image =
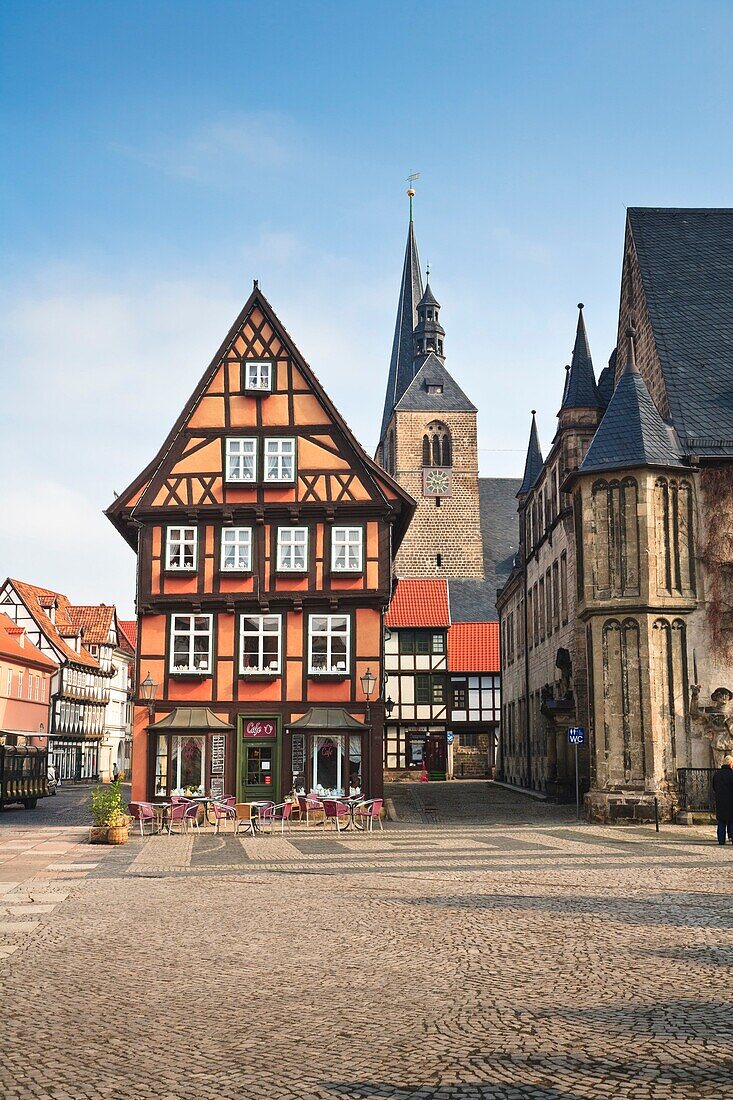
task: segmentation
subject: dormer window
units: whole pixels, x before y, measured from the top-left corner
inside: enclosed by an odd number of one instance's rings
[[[438,395],[443,393],[443,384],[429,383],[427,385],[427,392],[430,394],[438,394]]]
[[[272,374],[273,364],[269,361],[244,361],[243,366],[243,388],[247,391],[255,391],[261,393],[269,393],[272,389]]]

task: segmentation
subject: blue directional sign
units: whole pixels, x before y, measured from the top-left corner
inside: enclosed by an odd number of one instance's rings
[[[585,729],[582,727],[570,727],[568,730],[568,742],[572,745],[583,745],[585,742]]]
[[[451,731],[447,731],[446,738],[448,746],[449,745],[453,744],[454,740],[454,733]]]

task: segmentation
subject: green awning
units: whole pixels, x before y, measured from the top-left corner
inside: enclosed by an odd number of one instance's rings
[[[368,727],[358,721],[342,708],[315,707],[308,710],[306,714],[294,722],[289,724],[290,729],[296,731],[355,731],[364,732]]]
[[[178,707],[164,718],[149,727],[151,730],[160,731],[164,730],[221,731],[234,729],[233,725],[220,719],[208,707]]]

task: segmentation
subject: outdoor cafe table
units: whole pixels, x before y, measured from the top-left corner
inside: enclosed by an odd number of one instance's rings
[[[190,796],[189,801],[193,802],[202,807],[204,814],[204,822],[210,825],[216,825],[216,818],[211,819],[210,810],[211,805],[216,802],[221,802],[224,800],[210,796]]]
[[[360,795],[352,796],[341,796],[333,800],[344,803],[348,807],[349,813],[349,821],[343,827],[344,830],[353,825],[355,829],[359,830],[363,829],[363,824],[358,821],[355,815],[355,810],[358,805],[364,801],[364,796]]]
[[[168,813],[173,804],[168,801],[157,801],[152,803],[153,811],[155,815],[155,819],[156,827],[159,833],[163,831],[167,824]]]

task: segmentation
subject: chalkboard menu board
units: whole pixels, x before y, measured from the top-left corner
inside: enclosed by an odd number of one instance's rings
[[[226,739],[224,735],[213,735],[211,741],[211,765],[210,770],[212,776],[223,776],[224,772],[225,758],[225,749]]]
[[[305,736],[302,734],[292,734],[292,771],[294,776],[304,773],[305,767]]]
[[[223,778],[212,778],[210,786],[210,794],[213,799],[222,799],[224,796],[224,783]]]

